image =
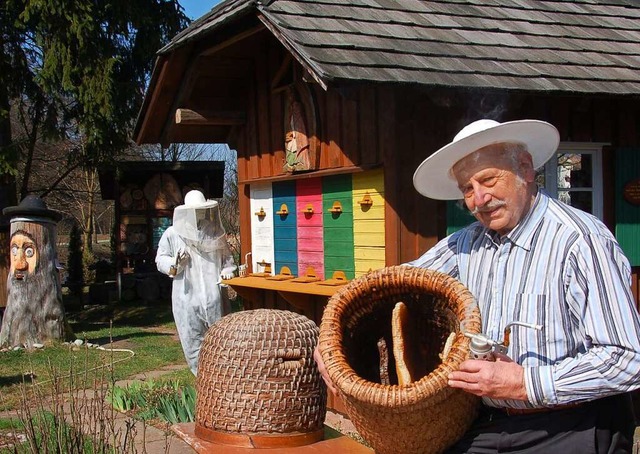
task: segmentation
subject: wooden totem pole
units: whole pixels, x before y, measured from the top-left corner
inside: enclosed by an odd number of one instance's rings
[[[7,280],[7,304],[0,331],[0,346],[5,347],[20,346],[31,347],[35,344],[43,344],[55,340],[65,340],[73,336],[66,320],[62,298],[61,285],[56,264],[56,223],[62,218],[60,213],[49,209],[41,198],[31,195],[24,198],[18,206],[4,208],[2,213],[10,217],[10,240],[9,247],[10,261],[9,274]]]

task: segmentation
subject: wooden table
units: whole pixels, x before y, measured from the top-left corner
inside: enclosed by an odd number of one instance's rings
[[[342,287],[342,285],[326,285],[315,282],[296,282],[292,280],[273,280],[263,277],[247,276],[249,277],[236,277],[222,282],[229,285],[242,297],[250,301],[259,301],[261,292],[266,290],[277,292],[281,297],[294,306],[306,311],[313,311],[312,305],[314,297],[323,297],[328,299]]]

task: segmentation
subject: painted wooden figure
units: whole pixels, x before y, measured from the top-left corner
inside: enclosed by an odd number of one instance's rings
[[[74,337],[66,320],[62,299],[61,284],[58,276],[56,246],[56,223],[62,218],[60,213],[49,209],[41,198],[31,195],[24,198],[18,206],[4,208],[3,214],[11,216],[10,245],[10,266],[7,284],[7,304],[0,331],[0,346],[6,347],[17,346],[31,347],[35,344],[43,344],[53,340],[64,340]]]

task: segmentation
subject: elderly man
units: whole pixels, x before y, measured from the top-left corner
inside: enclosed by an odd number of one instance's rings
[[[479,120],[462,129],[451,142],[423,161],[414,174],[414,185],[421,194],[434,199],[452,200],[461,198],[478,221],[442,240],[425,254],[409,264],[445,272],[461,281],[476,297],[481,312],[483,333],[492,339],[502,341],[505,325],[514,321],[543,326],[541,330],[514,325],[507,355],[497,354],[497,362],[468,359],[449,378],[449,385],[482,397],[483,405],[480,415],[466,435],[449,451],[476,453],[596,453],[631,452],[634,420],[627,392],[640,387],[640,324],[630,288],[630,265],[610,231],[595,217],[551,198],[535,184],[535,169],[543,165],[556,151],[560,136],[555,127],[543,121],[525,120],[500,123],[490,120]]]
[[[225,232],[221,222],[217,201],[206,200],[201,191],[193,190],[186,194],[184,204],[174,208],[173,225],[164,232],[159,242],[156,258],[157,269],[173,278],[172,289],[172,309],[178,333],[187,362],[193,374],[197,376],[197,367],[200,348],[205,335],[211,325],[230,311],[225,292],[221,288],[220,280],[232,277],[236,267],[226,240]]]

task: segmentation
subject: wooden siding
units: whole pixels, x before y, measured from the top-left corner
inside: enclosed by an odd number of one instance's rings
[[[285,155],[284,148],[284,99],[286,94],[284,89],[274,89],[272,85],[284,66],[291,76],[300,79],[303,72],[300,66],[294,63],[287,67],[284,50],[274,38],[264,31],[219,54],[218,59],[245,58],[250,53],[256,53],[254,67],[261,69],[256,70],[247,89],[248,102],[246,124],[235,129],[228,142],[238,151],[238,179],[240,183],[269,179],[274,180],[283,179],[309,178],[303,174],[288,174],[283,169]],[[349,170],[354,171],[379,166],[382,162],[382,144],[389,140],[382,140],[383,134],[387,134],[388,130],[378,130],[381,123],[390,128],[393,124],[386,122],[386,112],[393,110],[394,98],[384,97],[374,87],[341,91],[325,91],[313,83],[309,87],[315,112],[317,137],[320,143],[317,171],[328,172]],[[242,135],[245,147],[236,146]]]
[[[236,128],[230,144],[238,152],[238,175],[240,188],[258,181],[298,181],[348,172],[356,175],[375,166],[384,165],[385,221],[386,266],[414,260],[446,234],[447,218],[446,203],[421,197],[413,188],[412,176],[419,163],[431,153],[449,142],[462,127],[474,120],[486,117],[504,121],[526,118],[546,120],[557,126],[563,142],[579,141],[609,143],[603,154],[605,224],[613,231],[615,227],[615,206],[614,149],[621,147],[640,147],[640,104],[632,98],[613,98],[578,96],[537,96],[533,94],[446,89],[421,90],[406,86],[352,87],[325,91],[315,85],[311,87],[317,111],[320,158],[318,171],[290,175],[282,172],[283,152],[283,109],[280,92],[272,92],[270,82],[282,63],[284,52],[266,41],[257,45],[265,52],[267,70],[256,74],[250,99],[257,100],[257,93],[262,91],[260,109],[255,102],[249,103],[247,125]],[[242,253],[246,254],[252,247],[249,223],[241,222]],[[293,75],[301,77],[294,64]],[[256,127],[261,121],[269,127]],[[634,268],[634,279],[638,279],[637,268]],[[249,202],[241,199],[241,207]]]
[[[616,195],[616,205],[615,234],[622,248],[633,266],[640,266],[640,205],[633,205],[623,198],[623,190],[626,184],[633,181],[640,181],[640,148],[621,148],[616,151],[615,193]]]
[[[325,276],[330,279],[335,271],[343,271],[348,279],[353,279],[355,275],[354,258],[353,207],[352,200],[352,175],[338,175],[322,178],[323,206],[324,245],[325,265]],[[334,207],[335,202],[339,204],[341,212],[335,212]]]
[[[356,278],[368,272],[385,266],[385,222],[384,215],[385,211],[384,186],[384,174],[382,169],[353,175],[354,246],[355,268]],[[365,196],[371,197],[372,205],[361,203]]]
[[[274,252],[275,266],[274,273],[280,273],[282,266],[287,266],[293,275],[298,275],[297,235],[296,216],[296,187],[293,181],[274,183],[272,188],[273,194],[274,244]],[[284,209],[288,210],[288,214],[277,214]]]
[[[324,258],[322,196],[322,184],[319,178],[304,180],[297,180],[296,185],[296,210],[298,245],[298,268],[300,276],[305,274],[308,268],[312,267],[317,275],[320,279],[324,279]]]

